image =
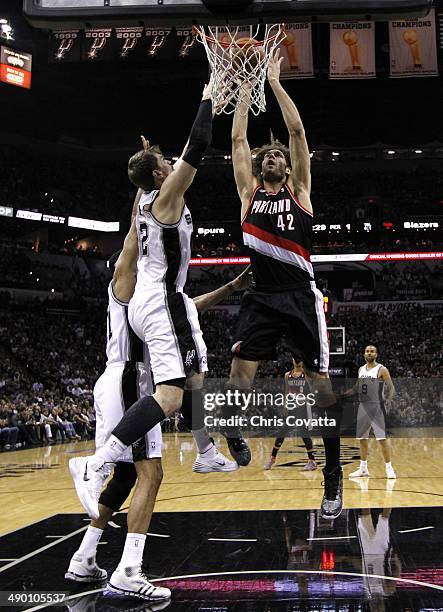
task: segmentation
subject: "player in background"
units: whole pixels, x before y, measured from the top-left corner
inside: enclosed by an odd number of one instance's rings
[[[301,398],[307,395],[307,385],[303,370],[303,366],[302,362],[293,358],[293,366],[291,370],[285,374],[284,380],[285,388],[284,392],[286,397],[290,394],[294,397],[298,395]],[[302,471],[312,471],[317,469],[312,438],[307,436],[302,438],[307,452],[308,460]],[[276,460],[277,455],[285,439],[284,435],[275,439],[274,445],[269,460],[264,466],[264,470],[270,470],[273,466]],[[309,406],[306,402],[298,407],[297,416],[302,409],[305,414],[299,418],[312,418],[312,414]]]
[[[385,463],[386,475],[388,479],[395,479],[396,475],[391,462],[391,452],[386,432],[386,415],[385,400],[390,401],[395,397],[395,389],[388,368],[377,362],[378,352],[374,345],[367,345],[364,354],[365,364],[359,368],[357,381],[354,387],[343,393],[343,397],[348,397],[359,393],[359,405],[357,415],[356,437],[359,441],[361,458],[359,468],[348,476],[351,478],[366,477],[370,476],[367,463],[368,459],[369,436],[372,429],[381,449]]]
[[[324,494],[321,506],[323,517],[330,519],[338,517],[342,509],[342,471],[340,463],[340,440],[339,436],[341,415],[328,375],[329,351],[322,293],[316,288],[311,260],[313,210],[310,198],[311,180],[309,151],[301,118],[295,105],[280,83],[281,60],[278,50],[269,62],[268,81],[280,107],[289,135],[289,148],[275,142],[257,149],[253,160],[247,138],[248,112],[250,94],[247,83],[243,83],[242,98],[234,116],[232,131],[232,158],[235,178],[241,203],[241,220],[244,242],[250,249],[251,262],[256,288],[245,293],[242,300],[235,343],[232,350],[234,354],[228,387],[246,390],[252,386],[259,362],[274,358],[277,341],[284,335],[294,357],[299,355],[304,365],[305,375],[312,392],[316,392],[316,408],[327,415],[335,426],[322,430],[326,459],[324,474]],[[226,433],[231,453],[240,465],[247,465],[251,458],[249,449],[238,431],[231,431]]]

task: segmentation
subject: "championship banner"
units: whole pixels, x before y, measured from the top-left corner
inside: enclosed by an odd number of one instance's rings
[[[49,47],[49,61],[54,62],[60,62],[65,61],[76,62],[81,60],[81,32],[77,29],[72,29],[70,30],[62,30],[51,32],[51,39]]]
[[[120,27],[115,29],[115,37],[117,42],[118,54],[119,59],[142,59],[143,55],[143,39],[144,29],[141,25],[140,27]]]
[[[390,62],[390,78],[417,76],[438,76],[438,68],[436,43],[435,12],[433,8],[426,17],[420,19],[394,20],[389,22]]]
[[[374,23],[370,21],[362,22],[338,22],[330,23],[330,61],[329,78],[334,79],[351,79],[372,78],[376,78],[375,62]]]
[[[31,88],[32,55],[25,52],[15,50],[5,46],[0,46],[0,81],[12,85],[28,89]]]
[[[82,59],[91,61],[104,60],[109,60],[113,59],[112,36],[112,28],[102,28],[100,29],[85,29],[82,47]]]
[[[312,43],[312,34],[311,23],[304,22],[300,23],[285,24],[284,29],[286,37],[280,45],[281,55],[283,59],[281,67],[281,79],[314,78]]]

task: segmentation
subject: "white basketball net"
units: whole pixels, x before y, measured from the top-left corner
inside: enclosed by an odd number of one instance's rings
[[[195,26],[194,30],[198,41],[204,45],[214,81],[212,98],[216,114],[232,114],[239,106],[242,100],[249,102],[240,106],[242,114],[246,115],[250,109],[255,116],[266,110],[266,103],[264,89],[268,65],[273,52],[285,37],[283,25],[279,24],[251,26]],[[245,83],[250,93],[246,95]]]

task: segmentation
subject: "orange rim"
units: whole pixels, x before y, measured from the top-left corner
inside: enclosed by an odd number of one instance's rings
[[[262,41],[250,42],[248,41],[256,40],[251,38],[247,41],[237,44],[234,40],[230,42],[224,42],[217,39],[210,35],[206,35],[203,29],[203,26],[193,26],[192,29],[194,33],[204,37],[209,44],[217,44],[226,49],[232,47],[237,46],[238,48],[242,48],[245,46],[249,46],[260,47],[267,43],[271,42],[277,38],[281,32],[285,24],[280,24],[278,32],[274,35],[268,38],[266,38]]]

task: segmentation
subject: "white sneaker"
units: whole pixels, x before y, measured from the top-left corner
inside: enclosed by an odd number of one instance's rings
[[[390,467],[386,467],[386,477],[389,479],[396,479],[396,474],[392,466],[388,466]]]
[[[211,457],[206,457],[198,453],[192,468],[193,472],[201,473],[218,472],[231,472],[237,470],[239,466],[236,462],[228,459],[221,453],[217,450],[215,450],[215,454]]]
[[[121,595],[130,596],[150,601],[159,601],[171,598],[171,592],[169,589],[155,586],[148,581],[140,566],[130,567],[125,568],[118,566],[112,575],[107,585],[107,590]]]
[[[302,471],[314,471],[317,469],[317,465],[315,461],[313,460],[308,460]]]
[[[267,462],[263,467],[263,470],[268,471],[266,470],[271,470],[273,466],[275,463],[276,459],[271,454],[271,456]]]
[[[349,478],[368,477],[370,476],[368,469],[361,466],[357,470],[350,474],[349,473]]]
[[[96,471],[88,465],[92,457],[77,457],[69,460],[69,469],[75,485],[76,491],[80,501],[90,518],[95,519],[99,519],[98,501],[105,481],[109,474],[108,466],[102,466]]]
[[[94,582],[100,582],[106,580],[107,576],[107,572],[96,564],[95,556],[87,558],[87,557],[75,553],[71,559],[68,570],[65,574],[65,579],[74,581],[87,583]]]

